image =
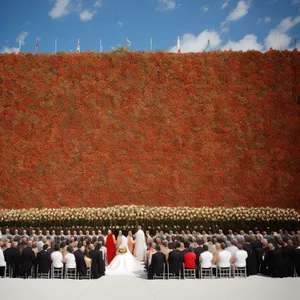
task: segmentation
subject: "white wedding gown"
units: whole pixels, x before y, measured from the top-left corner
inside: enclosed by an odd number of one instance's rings
[[[126,247],[127,248],[127,252],[123,254],[119,253],[117,253],[117,254],[110,264],[107,266],[105,274],[108,275],[123,275],[140,276],[144,274],[144,267],[130,252],[128,248],[127,241],[127,239],[124,235],[122,238],[122,245]]]

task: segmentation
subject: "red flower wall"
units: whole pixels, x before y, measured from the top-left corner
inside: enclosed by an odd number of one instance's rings
[[[0,166],[0,208],[109,206],[120,204],[136,204],[178,206],[272,206],[300,208],[299,195],[299,118],[300,108],[300,51],[292,52],[284,51],[254,52],[220,52],[189,54],[151,53],[103,54],[14,55],[8,54],[0,55],[0,143],[1,147]]]

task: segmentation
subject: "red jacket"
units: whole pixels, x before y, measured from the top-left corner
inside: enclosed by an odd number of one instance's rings
[[[192,269],[196,268],[195,267],[196,254],[193,252],[189,252],[184,255],[184,264],[185,268]]]

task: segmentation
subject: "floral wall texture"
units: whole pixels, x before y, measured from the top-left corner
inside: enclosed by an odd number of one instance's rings
[[[191,54],[149,53],[95,54],[89,53],[48,55],[0,54],[0,208],[56,207],[104,207],[117,205],[196,206],[245,206],[294,208],[300,210],[298,173],[299,167],[300,60],[300,51],[271,51],[266,53],[254,52],[216,52]]]

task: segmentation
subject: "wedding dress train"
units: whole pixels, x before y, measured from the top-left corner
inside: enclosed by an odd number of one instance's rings
[[[145,273],[144,272],[144,267],[130,252],[128,248],[127,242],[127,238],[123,237],[122,240],[122,246],[127,249],[127,253],[119,253],[119,251],[113,260],[108,266],[106,269],[106,275],[123,275],[140,276]]]

